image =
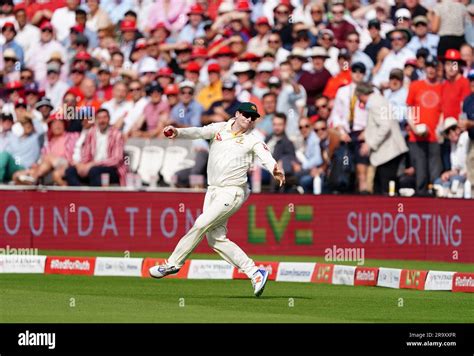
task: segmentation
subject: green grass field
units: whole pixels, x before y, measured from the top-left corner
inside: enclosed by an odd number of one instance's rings
[[[314,322],[329,323],[334,322],[351,323],[355,322],[458,323],[474,323],[474,300],[472,294],[440,291],[433,292],[406,290],[396,290],[377,287],[360,287],[299,283],[269,282],[262,297],[254,298],[249,280],[180,280],[168,279],[156,280],[147,278],[0,274],[0,322],[47,322],[71,322],[75,323],[102,322],[134,323],[139,322],[165,323],[182,322],[248,322],[293,323]],[[415,261],[366,260],[365,266],[412,268],[451,271],[474,271],[474,265]],[[40,254],[56,255],[97,256],[124,256],[119,253],[64,251],[40,251]],[[317,261],[322,259],[313,257],[251,256],[258,260],[299,261]],[[163,257],[167,254],[133,253],[130,257]],[[191,258],[219,258],[215,255],[199,254]]]

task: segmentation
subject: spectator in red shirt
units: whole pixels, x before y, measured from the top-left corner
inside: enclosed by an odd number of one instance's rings
[[[332,13],[333,17],[332,21],[328,24],[327,28],[331,30],[335,34],[336,47],[341,48],[345,47],[345,41],[347,33],[352,32],[356,30],[354,26],[344,19],[345,7],[343,3],[337,3],[332,6]]]
[[[426,59],[426,79],[412,82],[409,87],[409,91],[407,99],[408,111],[408,121],[410,129],[409,136],[409,151],[412,164],[415,169],[416,179],[416,191],[418,195],[427,195],[427,185],[441,175],[442,167],[440,146],[437,140],[436,129],[441,119],[442,105],[441,99],[442,85],[438,82],[436,73],[437,61],[431,56]]]
[[[96,99],[102,103],[111,99],[112,99],[113,87],[111,83],[111,74],[109,69],[106,64],[99,69],[98,74],[98,84],[96,92]]]
[[[338,74],[333,77],[329,79],[325,87],[323,94],[331,100],[335,98],[338,89],[343,86],[347,85],[352,82],[351,75],[351,69],[350,71],[351,63],[351,56],[346,49],[341,49],[338,55],[338,62],[340,70]]]
[[[124,144],[122,135],[120,131],[114,127],[109,125],[110,121],[110,116],[107,109],[101,108],[96,112],[96,125],[92,127],[86,136],[81,156],[81,162],[69,167],[66,171],[66,179],[68,184],[72,186],[79,186],[86,183],[92,186],[102,186],[102,174],[109,174],[109,183],[124,185],[127,168],[124,162],[123,155]]]
[[[461,55],[459,51],[454,49],[448,49],[443,59],[446,76],[446,80],[442,84],[442,112],[445,118],[452,117],[458,119],[461,112],[462,102],[470,93],[470,87],[468,79],[462,76],[462,68],[466,63],[461,59]]]

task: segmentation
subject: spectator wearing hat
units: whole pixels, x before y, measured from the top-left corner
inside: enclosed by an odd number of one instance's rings
[[[135,42],[139,36],[135,21],[127,20],[122,20],[120,26],[120,30],[121,34],[119,48],[123,54],[126,61],[128,61],[131,59],[131,55],[135,46]]]
[[[204,110],[208,110],[212,104],[217,101],[222,100],[222,83],[220,74],[221,70],[220,66],[216,63],[210,63],[207,67],[209,82],[209,84],[201,89],[197,94],[196,97],[197,102],[202,105]]]
[[[394,20],[395,28],[398,29],[404,29],[410,31],[411,31],[410,27],[411,27],[412,14],[411,13],[407,8],[403,7],[396,10],[394,16]]]
[[[231,79],[225,79],[222,83],[222,99],[214,101],[211,105],[208,110],[203,113],[202,124],[205,125],[209,123],[220,122],[225,121],[233,116],[242,102],[237,99],[236,89],[237,83]]]
[[[21,123],[23,132],[21,136],[11,135],[11,139],[3,150],[0,150],[0,183],[6,183],[10,181],[15,173],[29,168],[37,161],[40,155],[40,145],[38,135],[35,131],[33,123],[31,118],[27,117]]]
[[[182,30],[185,25],[187,21],[187,17],[182,15],[188,13],[188,8],[187,1],[183,0],[156,0],[153,5],[150,9],[149,15],[146,21],[148,29],[154,28],[158,23],[162,22],[168,25],[169,30],[174,33],[177,33]]]
[[[275,69],[274,64],[268,61],[265,61],[258,64],[257,71],[257,75],[255,83],[253,87],[252,92],[260,101],[265,93],[269,92],[268,82],[272,74]]]
[[[347,50],[351,56],[351,62],[354,63],[359,62],[364,64],[366,68],[366,72],[364,80],[368,81],[371,76],[372,71],[374,64],[369,56],[361,50],[359,49],[360,41],[360,35],[355,31],[353,32],[349,32],[346,37],[345,46]]]
[[[129,89],[128,85],[124,82],[121,81],[114,84],[113,89],[112,99],[103,103],[101,107],[102,108],[106,109],[110,117],[110,125],[114,125],[118,122],[123,120],[127,114],[131,111],[133,107],[133,103],[127,99],[129,93]]]
[[[325,12],[324,4],[319,3],[312,3],[310,9],[310,20],[302,20],[310,27],[310,31],[312,35],[318,37],[319,35],[319,31],[326,28],[327,23],[324,16]]]
[[[317,44],[322,47],[326,50],[329,57],[325,62],[325,67],[333,76],[339,73],[339,68],[338,59],[339,49],[335,45],[334,33],[330,30],[326,29],[321,29],[318,34]]]
[[[316,5],[311,2],[313,1],[304,1],[295,6],[295,7],[293,11],[292,16],[294,23],[298,23],[299,22],[303,23],[307,26],[309,27],[314,25],[312,14],[313,14],[313,6]],[[322,14],[320,17],[322,18]],[[316,15],[315,16],[317,19]]]
[[[3,51],[3,60],[4,64],[3,71],[3,82],[6,83],[20,80],[20,74],[19,70],[18,59],[14,50],[10,48]]]
[[[166,87],[174,82],[174,74],[171,68],[167,67],[163,67],[158,70],[156,77],[157,75],[157,81],[163,89],[163,91]]]
[[[470,4],[467,6],[468,16],[469,17],[466,22],[465,35],[465,39],[468,44],[472,47],[474,47],[474,4]]]
[[[364,48],[364,53],[368,55],[372,61],[374,65],[382,58],[388,54],[391,47],[390,42],[386,38],[382,38],[381,33],[381,25],[380,21],[376,19],[373,19],[368,22],[368,30],[371,40],[371,42]]]
[[[103,182],[101,178],[102,174],[108,174],[110,183],[115,184],[125,185],[125,178],[127,170],[124,160],[124,145],[123,136],[119,130],[110,124],[110,116],[105,108],[101,108],[96,114],[95,125],[90,129],[85,138],[81,155],[81,162],[73,165],[66,170],[66,180],[68,185],[73,186],[78,186],[86,184],[93,186],[101,186]]]
[[[190,81],[184,81],[179,84],[179,102],[171,109],[170,119],[174,126],[181,127],[198,127],[202,126],[201,119],[203,111],[203,107],[194,99],[195,91],[195,84]]]
[[[312,52],[312,50],[306,50],[302,48],[298,47],[294,47],[291,52],[292,53],[288,56],[288,60],[291,65],[297,81],[299,80],[302,75],[305,71],[309,71],[312,69],[312,65],[308,63],[308,54]]]
[[[259,17],[255,23],[256,35],[249,40],[247,44],[247,51],[255,54],[259,56],[263,55],[268,45],[268,41],[271,35],[271,27],[269,21],[266,17]]]
[[[25,60],[24,51],[21,45],[16,41],[16,37],[17,31],[13,22],[5,22],[2,27],[2,34],[4,38],[4,42],[1,47],[1,51],[5,51],[9,49],[14,51],[17,59],[20,63],[20,65],[23,65]]]
[[[204,86],[200,81],[200,75],[201,67],[197,62],[193,61],[191,61],[186,65],[184,75],[184,80],[190,81],[194,83],[195,85],[195,92],[199,92]]]
[[[86,1],[88,9],[86,27],[92,31],[97,33],[101,29],[109,28],[113,24],[108,14],[100,4],[100,0],[88,0]]]
[[[460,2],[453,0],[443,0],[435,5],[433,9],[429,12],[428,17],[431,27],[432,33],[437,33],[440,37],[437,53],[438,57],[442,57],[448,49],[454,49],[459,50],[464,41],[465,27],[469,17],[466,6]]]
[[[389,85],[387,89],[383,92],[384,96],[390,104],[389,107],[391,115],[391,119],[398,121],[400,125],[400,128],[404,138],[407,138],[408,133],[407,128],[407,108],[406,101],[408,93],[408,89],[403,85],[404,81],[404,73],[401,69],[397,69],[397,68],[392,70],[389,76]]]
[[[377,194],[387,194],[389,191],[389,181],[396,181],[399,165],[404,153],[408,152],[408,148],[402,135],[399,126],[399,121],[396,119],[387,118],[387,114],[390,110],[389,102],[380,94],[376,92],[371,84],[362,82],[356,86],[355,92],[360,102],[364,104],[368,113],[368,118],[367,125],[365,129],[365,141],[361,146],[360,150],[362,155],[366,154],[370,155],[370,162],[376,169],[374,180],[374,192]]]
[[[416,192],[420,195],[427,195],[428,184],[440,176],[442,169],[440,146],[437,140],[436,129],[440,121],[442,109],[442,87],[437,78],[437,62],[435,58],[430,56],[426,62],[426,78],[422,80],[413,81],[409,87],[407,99],[409,132],[409,146],[410,160],[415,170],[416,180]]]
[[[176,84],[168,84],[164,89],[164,94],[166,95],[166,99],[170,107],[170,113],[172,108],[176,106],[179,102],[179,96],[178,98],[179,90],[179,86]]]
[[[39,121],[41,125],[42,129],[37,131],[42,131],[43,133],[47,132],[48,128],[48,121],[54,108],[50,100],[46,97],[42,97],[41,100],[38,101],[35,106],[35,110],[40,113]],[[44,134],[40,134],[40,146],[42,147],[44,143]]]
[[[29,169],[17,171],[12,177],[16,184],[36,184],[39,178],[45,177],[49,173],[57,169],[62,169],[72,163],[72,156],[75,144],[80,134],[76,132],[66,132],[67,123],[64,117],[59,115],[55,115],[49,120],[48,138],[41,151],[41,155],[37,164],[32,165]]]
[[[287,113],[287,118],[286,133],[290,140],[291,140],[295,143],[301,139],[298,122],[299,123],[300,118],[304,116],[307,101],[306,96],[306,92],[303,86],[296,81],[296,77],[291,65],[287,62],[280,63],[280,71],[281,85],[275,87],[274,92],[278,95],[277,104],[277,112]]]
[[[308,107],[314,107],[314,102],[316,97],[322,94],[327,83],[331,76],[330,72],[324,67],[325,60],[329,57],[326,50],[322,47],[317,47],[312,48],[310,55],[311,60],[312,64],[312,72],[304,72],[299,79],[298,83],[302,85],[306,91],[307,99],[306,97]]]
[[[433,184],[438,184],[446,188],[450,188],[453,182],[456,180],[461,184],[465,182],[467,174],[467,158],[469,147],[469,133],[466,131],[462,131],[458,124],[458,120],[453,117],[447,117],[443,123],[443,135],[449,140],[450,148],[450,169],[443,172],[440,177],[435,180]]]
[[[69,87],[69,85],[65,82],[60,80],[60,65],[56,63],[49,63],[47,67],[47,72],[45,88],[45,95],[50,98],[54,109],[58,109],[62,103],[62,99]]]
[[[65,7],[62,7],[55,10],[51,18],[51,22],[55,30],[57,39],[60,43],[65,40],[69,34],[71,27],[75,25],[76,19],[76,11],[80,5],[80,0],[68,0]]]
[[[351,74],[351,57],[348,51],[344,48],[340,50],[338,57],[338,63],[340,70],[338,74],[330,78],[327,83],[322,94],[331,100],[334,99],[339,88],[343,86],[347,85],[352,81]]]
[[[143,110],[143,113],[131,129],[130,136],[133,137],[142,137],[146,138],[163,137],[163,128],[168,124],[170,109],[168,102],[163,98],[163,89],[158,82],[154,81],[145,88],[148,99],[148,102]]]
[[[140,39],[135,42],[140,46],[144,46],[139,50],[141,58],[132,64],[132,70],[139,74],[139,78],[143,85],[147,85],[156,79],[157,72],[159,68],[158,61],[151,57],[146,54],[146,44],[141,42],[145,39]]]
[[[328,24],[327,29],[331,30],[334,34],[336,47],[340,49],[341,48],[345,47],[346,34],[352,32],[356,30],[354,26],[346,20],[344,18],[345,8],[344,4],[339,2],[334,4],[331,9],[332,19]]]
[[[442,112],[445,117],[453,117],[457,119],[459,118],[461,111],[462,103],[466,97],[470,94],[470,88],[468,79],[462,76],[462,67],[466,64],[461,58],[460,51],[453,49],[448,49],[443,58],[444,67],[446,80],[443,81],[442,86]]]
[[[187,42],[192,43],[196,37],[204,35],[204,24],[203,22],[205,14],[204,9],[200,4],[196,4],[189,7],[188,18],[188,22],[179,32],[177,42]]]
[[[432,56],[436,56],[439,42],[439,36],[435,34],[429,33],[428,28],[428,18],[424,16],[416,16],[413,20],[414,35],[410,41],[407,46],[413,53],[417,53],[420,48],[427,48]]]
[[[314,37],[310,38],[309,26],[308,26],[302,22],[297,22],[293,24],[292,36],[293,38],[293,48],[297,47],[306,50],[313,45],[315,45],[316,40]]]
[[[265,47],[264,53],[268,51],[269,51],[274,54],[275,62],[276,65],[280,65],[283,62],[287,60],[289,55],[290,55],[290,51],[286,49],[282,46],[282,40],[280,34],[275,32],[273,32],[269,35],[268,40],[268,45],[266,49]]]
[[[96,93],[96,98],[102,103],[111,99],[113,94],[113,86],[111,83],[111,74],[108,65],[104,64],[98,69],[97,79],[98,81]]]
[[[26,65],[34,71],[36,80],[41,83],[46,78],[47,70],[47,63],[53,53],[57,52],[61,53],[61,58],[66,58],[66,52],[63,46],[58,41],[54,39],[53,26],[49,21],[44,21],[40,26],[41,33],[39,42],[32,44],[29,50],[26,54]]]
[[[261,111],[261,102],[259,98],[252,94],[252,90],[254,86],[255,72],[251,67],[248,62],[235,62],[232,68],[232,72],[237,79],[236,94],[237,92],[237,99],[242,102],[248,101],[252,101],[256,105],[258,110]]]
[[[376,86],[383,88],[387,88],[390,71],[395,68],[403,69],[404,64],[408,59],[415,58],[415,54],[406,46],[411,38],[411,32],[405,29],[397,28],[388,32],[387,35],[391,43],[392,48],[386,56],[377,63],[373,71],[374,75],[373,76],[372,83]]]
[[[274,23],[273,27],[273,31],[279,33],[281,37],[282,43],[283,48],[290,50],[293,42],[292,33],[293,22],[290,19],[290,14],[292,13],[293,9],[292,5],[288,2],[280,2],[273,10],[273,19]]]
[[[358,99],[355,92],[356,85],[362,81],[366,73],[366,69],[363,63],[357,62],[352,64],[351,69],[351,83],[338,89],[328,123],[330,127],[334,128],[339,131],[341,141],[348,145],[351,155],[356,167],[356,177],[358,184],[358,192],[365,192],[368,190],[367,179],[367,172],[369,164],[369,156],[366,154],[362,154],[360,150],[361,146],[364,142],[365,136],[364,131],[367,124],[367,111],[361,104]]]

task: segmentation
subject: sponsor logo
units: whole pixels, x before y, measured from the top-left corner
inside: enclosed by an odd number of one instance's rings
[[[402,270],[400,280],[400,288],[410,289],[414,289],[423,290],[425,285],[426,275],[427,277],[427,271],[413,270]]]
[[[318,263],[317,262],[316,267],[314,279],[314,282],[319,283],[324,283],[331,284],[332,282],[333,273],[334,265],[330,264],[326,264]]]
[[[474,293],[474,273],[455,273],[453,277],[452,287],[452,291],[455,292],[469,292]]]
[[[72,261],[68,259],[62,261],[58,259],[52,259],[51,262],[50,267],[51,269],[66,270],[79,270],[86,271],[90,270],[90,263],[89,261],[85,261],[75,260]]]

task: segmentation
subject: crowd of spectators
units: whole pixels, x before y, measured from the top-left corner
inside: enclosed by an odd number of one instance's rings
[[[124,144],[132,138],[163,138],[163,127],[171,124],[179,127],[198,126],[228,120],[242,101],[254,102],[262,116],[253,129],[266,143],[287,174],[286,192],[311,193],[315,192],[390,193],[392,186],[421,195],[433,194],[433,186],[456,196],[454,189],[474,184],[474,5],[464,0],[361,0],[351,1],[329,0],[53,0],[32,1],[0,0],[0,112],[0,183],[36,184],[49,175],[52,184],[101,186],[104,173],[108,175],[110,184],[126,185],[127,166],[124,156]],[[196,154],[196,167],[177,174],[178,185],[189,185],[188,173],[205,175],[208,142],[193,143]],[[257,166],[249,172],[253,184],[259,180],[277,192],[267,172],[259,174]]]

